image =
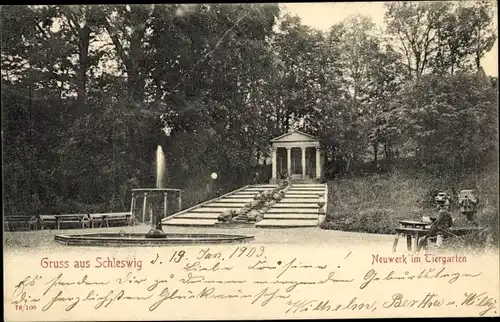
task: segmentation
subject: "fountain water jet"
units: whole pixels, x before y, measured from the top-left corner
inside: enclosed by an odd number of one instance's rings
[[[156,155],[156,187],[159,188],[164,188],[165,186],[165,181],[164,183],[165,177],[165,157],[163,149],[161,145],[158,145]]]

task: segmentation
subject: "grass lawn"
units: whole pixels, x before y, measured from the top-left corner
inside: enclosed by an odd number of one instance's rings
[[[373,233],[393,234],[398,224],[398,219],[420,220],[422,216],[428,216],[436,211],[433,205],[433,196],[436,191],[447,191],[451,193],[451,188],[458,192],[463,189],[475,189],[480,199],[479,211],[477,217],[479,224],[484,227],[490,227],[493,234],[492,240],[496,245],[498,237],[498,171],[492,171],[475,175],[448,177],[434,177],[418,174],[403,174],[396,172],[391,174],[375,175],[357,178],[340,179],[329,182],[329,199],[327,220],[323,226],[324,229]],[[452,216],[457,217],[462,216],[457,209],[452,209]]]

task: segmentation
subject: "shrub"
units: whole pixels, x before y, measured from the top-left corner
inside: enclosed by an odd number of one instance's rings
[[[480,199],[477,221],[480,226],[487,229],[479,236],[470,236],[470,242],[476,241],[477,247],[483,247],[487,241],[492,244],[498,244],[499,237],[498,200],[498,178],[497,169],[476,174],[458,175],[460,174],[436,176],[423,173],[405,174],[395,172],[381,175],[377,174],[360,178],[342,179],[328,182],[328,211],[326,221],[322,224],[322,228],[357,232],[393,234],[399,219],[414,220],[419,220],[424,216],[429,216],[436,211],[433,200],[435,191],[458,192],[463,189],[475,189]],[[456,208],[451,210],[454,217],[462,216]]]
[[[448,249],[461,250],[466,249],[470,251],[476,252],[484,250],[489,248],[493,246],[493,233],[490,228],[486,228],[466,235],[460,236],[450,236],[444,240],[444,246]]]

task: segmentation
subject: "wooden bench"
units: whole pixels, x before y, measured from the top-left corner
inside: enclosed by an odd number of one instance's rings
[[[54,215],[48,215],[42,214],[38,216],[41,230],[42,229],[55,229],[57,226],[57,217]]]
[[[106,224],[106,215],[108,215],[104,213],[102,214],[98,213],[96,214],[89,214],[91,228],[96,228],[96,226],[101,227],[103,227],[104,224]]]
[[[90,219],[88,215],[89,214],[64,214],[60,215],[55,215],[56,219],[57,227],[57,229],[60,229],[61,224],[79,224],[77,225],[82,227],[80,228],[90,227]]]
[[[117,225],[123,224],[122,225],[130,226],[132,221],[132,213],[128,212],[125,213],[107,213],[104,218],[106,225],[106,227],[110,227],[110,223]]]
[[[4,231],[29,230],[36,230],[38,226],[38,220],[36,216],[22,215],[13,215],[9,216],[4,216]]]

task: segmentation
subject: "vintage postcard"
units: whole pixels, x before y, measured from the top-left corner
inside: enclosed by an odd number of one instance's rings
[[[425,1],[217,4],[26,5],[1,7],[1,59],[4,282],[4,321],[240,320],[253,319],[331,319],[413,317],[495,317],[500,313],[499,212],[498,59],[497,2],[479,1]]]

